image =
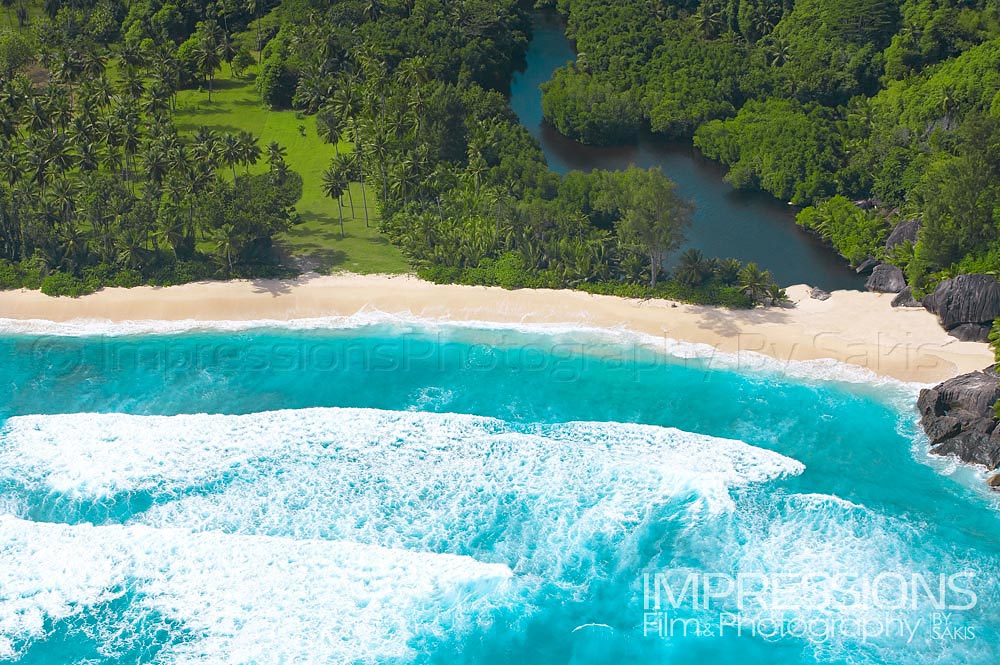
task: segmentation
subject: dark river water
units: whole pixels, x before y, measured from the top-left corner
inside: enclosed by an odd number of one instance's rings
[[[694,148],[649,138],[632,145],[608,147],[585,146],[561,135],[542,118],[540,85],[549,80],[554,70],[574,59],[574,52],[560,20],[551,14],[541,13],[535,15],[534,34],[527,55],[527,69],[514,75],[511,90],[511,106],[531,133],[540,141],[550,167],[556,172],[565,173],[571,170],[622,169],[632,164],[645,168],[657,166],[678,185],[679,192],[696,204],[694,222],[688,233],[687,246],[698,248],[708,257],[735,257],[744,261],[754,261],[771,272],[782,285],[804,283],[831,290],[862,288],[863,282],[834,251],[794,224],[795,209],[764,193],[737,191],[723,180],[725,168],[704,157]]]

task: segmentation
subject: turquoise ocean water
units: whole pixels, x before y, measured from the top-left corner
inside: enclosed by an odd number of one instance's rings
[[[0,660],[19,663],[745,663],[992,663],[1000,653],[1000,522],[997,505],[975,472],[926,455],[913,410],[914,387],[890,382],[856,382],[858,373],[824,363],[796,365],[754,360],[749,367],[721,357],[688,358],[690,348],[610,333],[453,327],[386,319],[341,323],[333,328],[145,331],[106,337],[96,329],[6,330],[0,342]]]

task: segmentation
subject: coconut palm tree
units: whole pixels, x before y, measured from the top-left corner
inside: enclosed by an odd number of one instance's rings
[[[780,287],[777,283],[772,282],[768,287],[767,292],[767,299],[770,306],[779,306],[790,301],[784,288]]]
[[[316,65],[309,65],[300,77],[293,98],[293,104],[308,113],[315,113],[321,104],[332,95],[333,87],[333,79]]]
[[[745,265],[740,273],[738,285],[741,292],[747,296],[753,303],[760,303],[766,296],[772,280],[769,271],[762,271],[753,261]]]
[[[269,171],[280,178],[284,177],[288,170],[285,158],[287,154],[287,150],[275,141],[271,141],[266,148],[267,158],[269,166]]]
[[[76,198],[79,192],[79,188],[77,182],[67,177],[61,177],[55,180],[50,191],[50,199],[58,211],[61,220],[66,226],[71,226],[74,218],[76,207]]]
[[[50,127],[50,117],[49,108],[41,96],[36,94],[30,94],[20,107],[22,122],[27,129],[32,132],[38,132]]]
[[[232,169],[233,182],[236,182],[236,165],[241,162],[242,154],[240,141],[234,134],[226,134],[222,136],[220,143],[220,152],[222,160]]]
[[[404,205],[409,201],[412,194],[416,188],[419,182],[417,170],[411,154],[407,153],[400,157],[393,165],[389,173],[390,180],[389,191],[396,199]]]
[[[202,164],[214,170],[219,164],[221,157],[221,148],[220,137],[216,131],[204,126],[200,126],[196,132],[192,140],[191,149],[191,155]]]
[[[339,211],[341,234],[342,238],[345,237],[342,197],[347,186],[346,176],[336,162],[332,162],[330,166],[323,174],[322,187],[325,195],[337,201]]]
[[[240,241],[239,237],[240,233],[234,224],[227,223],[220,226],[216,231],[216,249],[221,256],[225,258],[230,273],[232,273],[234,266],[233,259],[239,250]]]
[[[130,269],[136,269],[141,266],[142,261],[145,251],[143,246],[144,242],[144,237],[140,230],[133,228],[124,228],[115,236],[115,242],[117,246],[117,258],[120,263]]]
[[[354,209],[353,196],[350,188],[350,184],[355,178],[357,168],[356,161],[356,155],[353,153],[338,154],[334,156],[332,163],[344,174],[346,184],[346,192],[351,210],[352,218],[354,214]]]
[[[700,35],[705,39],[714,39],[722,29],[723,23],[721,13],[713,10],[708,4],[702,4],[698,11],[694,14],[693,18],[694,24]]]
[[[245,171],[248,175],[250,166],[256,163],[259,159],[261,154],[261,150],[257,143],[257,138],[251,133],[247,131],[240,131],[238,137],[241,164],[245,167]]]
[[[245,6],[249,14],[256,19],[256,49],[258,56],[258,64],[260,64],[261,53],[262,49],[261,26],[261,12],[263,0],[246,0]]]
[[[336,113],[332,104],[326,103],[319,108],[317,115],[316,122],[317,134],[323,140],[333,145],[336,154],[339,154],[339,143],[343,137],[343,124],[340,118]]]
[[[218,28],[214,21],[207,21],[199,24],[199,38],[195,55],[195,62],[198,70],[206,80],[208,87],[208,101],[211,102],[215,73],[220,67],[222,60],[218,34]]]
[[[161,240],[171,249],[175,260],[177,259],[177,249],[184,240],[184,224],[182,218],[178,215],[174,213],[176,209],[172,209],[170,212],[162,213],[157,216],[157,228],[155,232],[157,238]]]
[[[146,82],[140,71],[134,67],[127,67],[123,70],[120,86],[123,97],[129,101],[131,106],[136,107],[146,88]]]
[[[675,274],[676,279],[686,286],[693,287],[701,286],[711,274],[711,267],[700,250],[692,248],[684,252],[679,258],[679,262]]]
[[[13,188],[23,177],[25,173],[25,166],[23,158],[23,153],[13,144],[0,142],[0,174],[4,179],[9,187]]]
[[[725,285],[730,286],[736,284],[739,280],[739,275],[743,265],[738,259],[732,258],[727,258],[716,261],[713,271],[720,282]]]
[[[482,177],[486,173],[488,166],[481,152],[476,150],[470,155],[466,173],[474,186],[474,195],[478,198],[480,193]]]

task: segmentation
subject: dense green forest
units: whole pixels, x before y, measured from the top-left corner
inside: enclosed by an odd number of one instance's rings
[[[543,113],[564,134],[592,144],[628,141],[641,132],[653,132],[672,139],[687,140],[729,168],[727,179],[738,188],[758,188],[805,208],[798,218],[802,225],[826,238],[855,265],[870,257],[899,264],[918,292],[955,273],[1000,271],[998,170],[1000,166],[1000,4],[993,0],[763,0],[559,0],[551,4],[564,15],[578,51],[577,60],[558,71],[544,88]],[[883,242],[895,224],[908,219],[922,220],[918,240],[886,252]]]
[[[603,293],[658,295],[736,306],[784,300],[767,271],[687,252],[672,275],[663,274],[664,260],[680,243],[693,211],[658,169],[559,176],[548,169],[540,149],[511,111],[505,96],[512,73],[522,66],[530,31],[529,4],[512,1],[294,0],[263,2],[48,0],[39,14],[2,33],[0,79],[4,112],[0,196],[0,281],[7,286],[42,284],[47,293],[78,293],[104,284],[169,283],[207,276],[277,274],[272,240],[299,220],[294,205],[302,191],[302,179],[286,166],[281,145],[260,146],[247,132],[178,132],[174,126],[177,91],[197,88],[210,102],[220,72],[255,71],[260,105],[315,117],[316,141],[332,144],[337,152],[316,183],[336,206],[343,236],[343,211],[359,193],[365,219],[401,248],[421,276],[437,281],[541,287],[575,287]],[[253,165],[264,155],[269,166],[263,173]]]
[[[783,300],[767,272],[689,251],[666,274],[663,260],[679,246],[692,211],[658,170],[556,174],[548,169],[537,143],[519,123],[505,97],[513,73],[524,65],[532,4],[513,0],[249,0],[75,0],[11,1],[0,39],[0,286],[41,286],[49,293],[77,293],[107,284],[172,283],[198,278],[284,274],[274,241],[305,221],[296,210],[304,191],[327,197],[332,212],[322,232],[333,246],[359,218],[399,248],[418,274],[437,281],[517,286],[574,287],[609,293],[652,294],[735,305]],[[543,114],[560,132],[589,144],[622,143],[646,132],[689,142],[728,167],[728,181],[804,206],[798,223],[832,243],[854,266],[872,259],[897,263],[918,292],[955,273],[1000,270],[1000,149],[1000,11],[996,0],[688,0],[560,0],[540,3],[564,14],[579,55],[543,87]],[[265,145],[235,121],[240,106],[225,107],[234,121],[200,129],[178,124],[178,93],[197,94],[211,104],[238,80],[253,81],[257,106],[295,115],[300,134],[335,151],[326,168],[302,176],[288,167],[283,145]],[[920,219],[919,239],[886,249],[885,241],[897,223]]]

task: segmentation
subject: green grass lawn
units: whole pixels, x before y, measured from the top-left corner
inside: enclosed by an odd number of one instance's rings
[[[322,194],[322,175],[334,154],[334,147],[320,140],[315,131],[315,118],[290,111],[271,111],[262,106],[253,82],[252,70],[244,79],[233,80],[226,65],[217,77],[210,103],[206,91],[186,90],[179,93],[175,122],[180,132],[192,132],[203,126],[222,132],[249,131],[255,135],[262,150],[273,140],[287,148],[286,163],[303,177],[303,195],[296,208],[304,221],[277,239],[284,261],[295,267],[323,272],[346,271],[365,273],[397,273],[409,271],[408,264],[398,248],[388,243],[378,232],[374,197],[370,190],[368,196],[370,226],[366,228],[360,183],[351,183],[351,191],[355,208],[351,210],[348,197],[344,197],[345,238],[341,238],[337,202]],[[254,169],[260,172],[267,169],[264,159]],[[338,148],[343,151],[352,149],[350,144],[342,143]]]

